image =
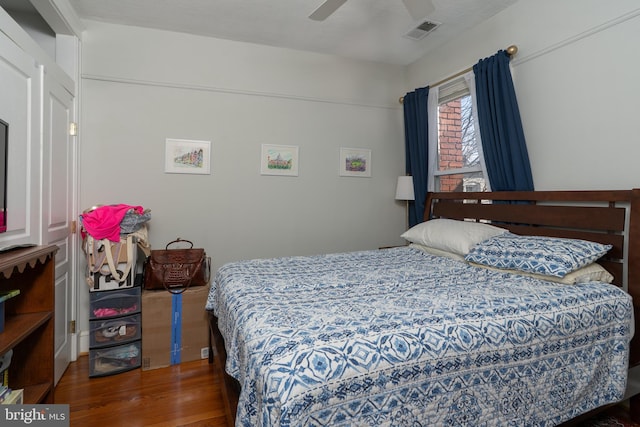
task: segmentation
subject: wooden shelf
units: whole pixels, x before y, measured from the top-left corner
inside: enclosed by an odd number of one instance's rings
[[[0,355],[12,349],[13,354],[9,368],[9,386],[13,389],[24,389],[24,403],[54,403],[54,302],[55,254],[58,249],[56,245],[48,245],[14,249],[0,253],[0,290],[20,290],[19,294],[5,301],[5,329],[0,335]]]
[[[39,312],[37,313],[32,313],[16,315],[7,318],[5,324],[5,331],[0,334],[0,355],[5,353],[10,349],[14,347],[22,341],[25,337],[29,335],[40,326],[53,317],[53,312]]]
[[[52,390],[52,383],[46,382],[25,387],[23,393],[23,404],[36,404],[42,402],[50,391]]]

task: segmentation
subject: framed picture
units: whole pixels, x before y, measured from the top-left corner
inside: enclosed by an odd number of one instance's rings
[[[165,173],[194,174],[211,174],[211,169],[210,155],[211,147],[211,141],[206,141],[175,139],[166,139],[165,152]]]
[[[261,152],[261,175],[273,175],[298,176],[298,146],[277,145],[263,144]]]
[[[371,177],[371,150],[367,149],[353,148],[344,148],[340,147],[340,176],[361,177]]]

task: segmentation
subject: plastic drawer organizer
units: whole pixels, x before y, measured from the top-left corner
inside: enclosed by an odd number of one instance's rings
[[[89,377],[96,377],[116,374],[141,367],[141,340],[138,341],[127,344],[99,349],[90,350],[90,368]]]
[[[90,342],[89,357],[90,361],[89,372],[89,377],[96,377],[116,374],[140,367],[141,363],[141,293],[140,286],[131,288],[109,291],[94,292],[90,293]]]
[[[113,319],[97,320],[90,321],[90,348],[96,348],[121,344],[141,339],[141,313]]]

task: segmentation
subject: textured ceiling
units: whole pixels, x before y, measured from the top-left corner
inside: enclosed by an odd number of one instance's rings
[[[401,0],[349,0],[327,19],[320,22],[307,18],[324,0],[68,0],[80,17],[101,21],[176,31],[206,36],[337,55],[353,58],[405,65],[422,57],[430,50],[514,4],[518,0],[432,0],[436,10],[424,18],[442,23],[439,27],[417,42],[403,36],[422,21],[411,17]]]

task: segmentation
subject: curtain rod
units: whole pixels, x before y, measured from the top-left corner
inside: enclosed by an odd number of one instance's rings
[[[434,87],[442,84],[460,76],[472,70],[473,70],[473,66],[472,66],[441,80],[433,84],[428,85],[431,87]],[[518,49],[516,45],[511,45],[505,49],[505,50],[510,57],[512,57],[517,53]],[[404,99],[404,95],[399,98],[399,103],[402,104]]]

